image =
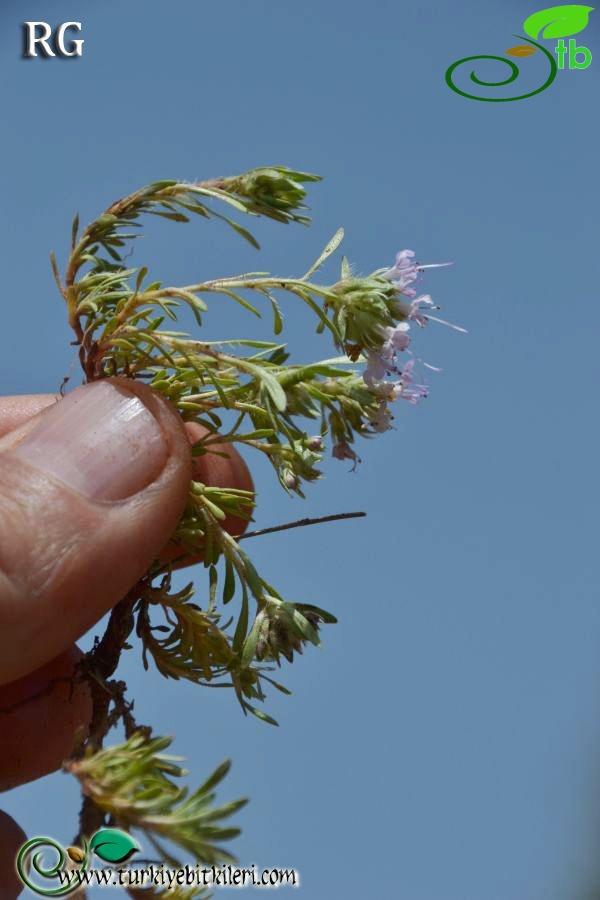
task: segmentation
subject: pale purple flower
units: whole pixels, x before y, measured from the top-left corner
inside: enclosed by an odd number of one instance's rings
[[[396,256],[394,265],[386,270],[378,270],[377,274],[389,280],[397,293],[403,295],[393,302],[390,310],[395,319],[401,320],[394,326],[387,326],[381,330],[381,347],[366,349],[364,353],[367,363],[363,378],[369,389],[379,400],[378,408],[370,420],[370,426],[376,431],[387,431],[391,426],[392,417],[387,406],[390,400],[403,399],[415,405],[429,394],[426,384],[415,382],[415,359],[409,349],[410,339],[410,323],[414,322],[423,329],[430,321],[438,322],[466,334],[465,330],[430,313],[439,308],[428,294],[419,295],[413,286],[421,272],[425,269],[446,266],[452,263],[441,263],[422,265],[415,262],[415,253],[411,250],[402,250]],[[407,351],[411,357],[401,369],[398,360],[398,354]],[[424,363],[426,367],[436,371],[435,367]]]
[[[386,375],[390,375],[399,372],[396,359],[397,353],[406,350],[410,342],[408,334],[410,327],[408,323],[402,322],[394,327],[385,327],[386,338],[379,350],[366,350],[367,367],[363,375],[365,383],[370,387],[374,387],[376,382],[382,382]]]
[[[417,321],[422,327],[430,319],[440,322],[460,331],[465,330],[434,317],[424,315],[418,311],[424,306],[437,308],[429,295],[417,296],[417,291],[411,286],[417,279],[420,273],[426,269],[432,268],[445,267],[453,264],[448,262],[428,264],[420,264],[415,261],[415,253],[411,250],[402,250],[397,254],[394,266],[382,272],[382,277],[390,280],[397,291],[413,299],[406,317]]]
[[[386,401],[382,401],[379,406],[378,410],[376,412],[370,419],[370,424],[376,432],[384,432],[390,429],[393,418],[388,408]]]
[[[410,340],[408,333],[410,329],[410,325],[406,322],[400,322],[393,328],[389,327],[386,329],[387,337],[384,346],[388,346],[393,353],[406,350],[409,346]]]
[[[393,395],[394,399],[404,399],[415,405],[422,399],[427,397],[429,392],[426,385],[415,383],[413,377],[413,371],[416,360],[412,359],[405,364],[399,380],[395,385],[393,391]]]
[[[412,321],[414,321],[421,327],[425,327],[425,326],[431,317],[423,312],[424,309],[438,308],[434,303],[430,295],[422,295],[414,298],[409,305],[407,312],[407,318]]]
[[[367,367],[363,375],[363,379],[367,385],[372,386],[374,382],[380,381],[384,379],[387,372],[390,371],[390,361],[384,358],[383,354],[379,351],[372,350],[366,352],[367,362]]]
[[[406,314],[408,319],[416,322],[420,327],[424,327],[429,321],[433,321],[451,328],[462,333],[468,333],[465,329],[422,310],[428,309],[439,309],[440,307],[435,304],[430,295],[420,295],[412,300],[407,309]]]
[[[417,279],[419,268],[414,260],[415,252],[411,250],[404,250],[397,253],[394,266],[382,273],[383,276],[392,282],[396,290],[410,297],[416,297],[416,290],[409,286]]]
[[[397,254],[394,266],[382,272],[382,277],[386,278],[391,281],[395,289],[406,296],[412,298],[409,305],[400,305],[403,312],[407,319],[414,321],[423,328],[429,320],[435,321],[466,334],[466,330],[462,328],[423,311],[426,308],[439,309],[428,294],[417,296],[417,291],[410,286],[417,280],[419,274],[426,269],[449,266],[453,263],[418,264],[414,261],[415,253],[411,250],[403,250]]]

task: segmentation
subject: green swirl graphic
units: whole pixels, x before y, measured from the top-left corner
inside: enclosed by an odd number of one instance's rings
[[[519,69],[515,63],[503,57],[487,55],[480,55],[463,58],[455,62],[447,69],[445,77],[446,82],[453,91],[467,98],[485,102],[507,102],[529,98],[545,90],[555,79],[557,72],[557,63],[552,54],[544,47],[533,40],[521,35],[513,35],[542,50],[550,62],[550,73],[545,83],[537,89],[526,94],[514,97],[481,97],[467,93],[459,88],[453,83],[452,78],[455,69],[463,63],[483,59],[489,59],[499,61],[509,66],[511,73],[505,80],[496,82],[487,82],[479,79],[473,70],[469,78],[476,84],[487,87],[499,87],[515,81],[519,74]]]
[[[32,872],[45,879],[52,879],[57,878],[59,872],[63,872],[67,859],[67,854],[64,848],[55,840],[45,837],[37,837],[29,840],[21,848],[16,860],[17,871],[24,885],[37,894],[44,896],[63,896],[71,893],[81,886],[75,874],[67,883],[55,888],[41,888],[29,879]],[[50,848],[57,853],[57,860],[54,864],[46,868],[43,863],[44,851]],[[88,863],[88,845],[84,840],[84,857],[79,868],[84,872]],[[36,850],[41,851],[34,854],[31,860],[30,867],[27,866],[27,857]]]

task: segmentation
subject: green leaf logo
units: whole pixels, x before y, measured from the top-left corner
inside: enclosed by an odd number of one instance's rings
[[[90,843],[90,847],[99,858],[107,862],[114,863],[120,863],[124,862],[140,849],[138,845],[132,837],[121,830],[108,828],[110,829],[103,829],[95,833]]]
[[[581,5],[564,5],[545,9],[533,14],[526,19],[523,26],[526,33],[534,39],[541,37],[549,39],[565,37],[579,33],[587,26],[589,14],[594,8]]]

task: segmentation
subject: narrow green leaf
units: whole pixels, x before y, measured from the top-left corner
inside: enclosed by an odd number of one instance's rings
[[[307,619],[295,608],[292,612],[292,619],[295,626],[298,630],[303,638],[318,646],[320,642],[319,636],[317,631]]]
[[[249,704],[245,704],[245,706],[251,713],[262,721],[277,727],[279,726],[279,723],[272,717],[266,713],[262,710],[255,707]]]
[[[151,195],[156,193],[166,188],[175,187],[179,182],[172,180],[161,180],[159,181],[153,182],[149,185],[147,187],[144,192],[147,195]]]
[[[254,236],[246,229],[230,218],[211,209],[211,215],[225,222],[237,233],[242,237],[256,249],[260,249],[260,245]]]
[[[251,629],[244,642],[240,661],[242,668],[247,668],[255,657],[257,643],[261,627],[261,621],[259,617],[257,617],[254,622]]]
[[[323,328],[327,328],[334,336],[338,342],[341,342],[339,333],[336,327],[328,318],[326,314],[312,297],[307,292],[303,291],[300,294],[301,299],[310,307],[320,320],[321,326]]]
[[[136,293],[138,293],[140,289],[144,279],[148,272],[148,267],[144,266],[137,273],[135,289]]]
[[[340,227],[323,250],[321,254],[305,274],[302,280],[306,280],[319,269],[329,256],[331,256],[337,249],[341,243],[344,237],[344,229]]]
[[[279,682],[264,674],[262,676],[264,680],[265,680],[282,693],[289,696],[293,693],[287,688]]]
[[[226,760],[220,764],[207,780],[195,791],[193,796],[198,796],[209,792],[221,782],[228,773],[231,767],[231,760]],[[236,801],[239,803],[246,801]]]
[[[184,215],[183,213],[173,212],[169,212],[146,210],[147,214],[167,219],[167,220],[184,223],[188,223],[190,221],[188,216]]]
[[[277,409],[281,412],[285,410],[287,405],[287,400],[285,392],[278,380],[265,369],[256,367],[255,372]]]
[[[229,603],[235,594],[235,573],[233,565],[229,559],[226,559],[225,566],[225,576],[223,592],[223,602],[225,605]]]
[[[249,618],[249,609],[248,594],[245,585],[242,583],[242,602],[240,614],[234,635],[232,646],[235,652],[239,652],[242,646],[247,634]]]
[[[237,552],[244,564],[244,572],[250,589],[255,597],[262,598],[264,594],[263,586],[260,578],[255,568],[247,554],[243,550],[238,547]]]
[[[275,298],[269,291],[264,291],[272,306],[274,319],[273,331],[276,335],[280,334],[283,329],[283,318],[280,307]]]
[[[76,213],[73,220],[72,224],[71,233],[71,247],[72,251],[75,247],[77,242],[77,237],[79,226],[79,215],[80,214]]]
[[[244,203],[235,198],[230,194],[224,191],[214,188],[203,187],[196,185],[189,185],[190,192],[218,199],[230,205],[241,212],[248,213],[249,211]]]
[[[213,564],[209,570],[209,597],[210,607],[213,608],[216,604],[216,593],[218,581],[218,573],[216,568]]]

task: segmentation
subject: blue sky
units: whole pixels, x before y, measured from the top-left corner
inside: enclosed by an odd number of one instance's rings
[[[326,180],[310,191],[314,222],[310,230],[258,223],[261,256],[216,225],[152,226],[134,258],[168,282],[257,269],[300,274],[340,224],[346,227],[345,251],[363,273],[392,262],[396,250],[412,246],[423,261],[454,260],[453,268],[430,271],[423,285],[443,307],[442,315],[470,329],[468,337],[434,325],[415,337],[415,350],[444,371],[430,377],[431,397],[417,408],[398,409],[396,430],[364,446],[358,471],[328,461],[325,478],[302,503],[283,496],[265,466],[250,459],[260,496],[257,523],[264,526],[303,516],[363,508],[368,519],[257,539],[251,548],[258,566],[292,599],[320,603],[338,614],[341,624],[325,629],[323,645],[281,673],[294,696],[270,698],[268,708],[282,723],[278,730],[244,719],[230,695],[166,681],[142,672],[137,650],[124,665],[142,718],[173,734],[196,782],[226,755],[235,761],[222,798],[250,795],[236,852],[244,864],[297,866],[302,878],[300,897],[393,900],[592,900],[600,889],[600,613],[597,566],[598,352],[600,266],[596,224],[600,12],[578,39],[598,56],[587,71],[563,71],[545,93],[517,103],[476,103],[453,94],[443,81],[447,65],[462,56],[504,52],[535,8],[516,2],[389,2],[193,0],[106,2],[4,2],[0,14],[0,93],[2,105],[2,393],[55,391],[72,361],[70,338],[47,261],[51,248],[63,259],[74,210],[86,221],[115,198],[148,181],[235,173],[256,165],[280,163],[320,173]],[[30,835],[48,833],[68,842],[74,831],[78,797],[67,775],[57,775],[2,798]],[[82,20],[85,45],[81,60],[22,60],[20,22]],[[329,346],[315,339],[308,316],[289,305],[285,332],[297,359],[331,355]],[[257,328],[229,306],[214,301],[206,330],[224,338]]]

